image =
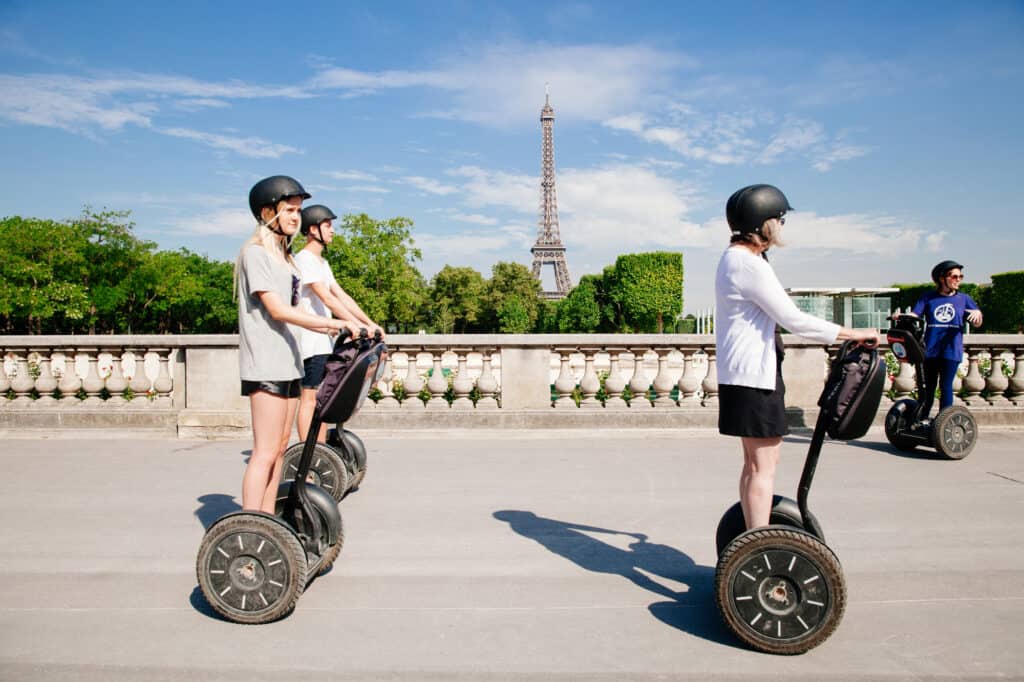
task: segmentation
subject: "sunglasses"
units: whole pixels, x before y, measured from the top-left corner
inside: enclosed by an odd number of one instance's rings
[[[298,277],[292,274],[291,285],[291,306],[297,306],[299,302],[299,287],[300,281]]]
[[[964,279],[964,275],[962,274],[953,274],[945,276],[947,279],[962,280]]]

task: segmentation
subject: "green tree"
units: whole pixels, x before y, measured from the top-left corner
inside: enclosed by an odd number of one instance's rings
[[[427,296],[427,284],[414,264],[423,257],[421,251],[415,247],[411,234],[412,220],[400,216],[387,220],[376,220],[365,214],[349,214],[335,227],[336,237],[326,254],[340,286],[355,299],[367,314],[379,324],[391,330],[405,331],[413,327],[422,316]]]
[[[512,331],[506,327],[514,319],[518,330],[520,307],[527,321],[526,332],[533,328],[537,319],[541,301],[541,283],[526,266],[519,263],[499,262],[492,267],[492,277],[487,283],[485,294],[484,322],[487,328],[498,331]],[[514,299],[517,303],[505,305],[510,299]]]
[[[519,296],[513,295],[504,299],[497,312],[498,324],[498,331],[502,333],[512,333],[521,334],[529,332],[533,324],[526,304]]]
[[[483,296],[486,285],[484,278],[478,271],[468,267],[455,267],[446,265],[432,278],[429,296],[437,329],[443,333],[450,333],[456,330],[463,334],[477,322],[483,306]]]
[[[683,264],[681,252],[652,252],[637,254],[627,254],[618,257],[615,264],[615,288],[611,295],[621,306],[627,322],[637,329],[663,332],[665,319],[674,320],[682,309]]]
[[[558,330],[564,333],[591,333],[597,330],[602,321],[601,309],[597,299],[599,277],[588,275],[582,277],[576,287],[571,290],[567,297],[561,300],[558,307]]]
[[[992,276],[991,296],[988,302],[990,309],[987,313],[979,300],[979,305],[988,316],[986,320],[991,319],[990,331],[1006,333],[1024,332],[1024,271],[1016,271],[997,274]]]

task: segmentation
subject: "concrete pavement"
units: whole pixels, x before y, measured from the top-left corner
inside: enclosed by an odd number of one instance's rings
[[[715,558],[713,535],[719,516],[734,500],[740,461],[738,443],[709,431],[466,431],[361,432],[371,457],[364,487],[342,503],[346,542],[335,569],[309,586],[291,617],[267,626],[241,626],[216,619],[197,589],[193,563],[206,524],[234,508],[249,441],[7,439],[0,446],[0,680],[360,680],[881,679],[979,679],[1024,677],[1024,461],[1020,431],[985,431],[972,455],[959,463],[893,453],[876,430],[857,443],[826,443],[810,502],[845,570],[849,600],[844,620],[830,641],[801,657],[775,657],[744,650],[722,625],[711,597]],[[787,439],[777,491],[794,496],[808,437],[802,433]]]

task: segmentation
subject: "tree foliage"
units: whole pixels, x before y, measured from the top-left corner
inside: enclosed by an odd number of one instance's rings
[[[636,330],[663,333],[666,319],[673,322],[682,309],[683,273],[682,254],[677,252],[652,252],[636,254],[627,254],[618,257],[615,264],[615,284],[611,295],[621,306],[626,322]]]
[[[465,332],[476,329],[484,304],[483,299],[486,283],[482,275],[477,271],[468,267],[455,267],[445,265],[434,277],[431,281],[429,297],[433,313],[432,317],[436,330],[442,333]]]

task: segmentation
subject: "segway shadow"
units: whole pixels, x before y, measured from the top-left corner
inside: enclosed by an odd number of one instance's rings
[[[343,367],[338,352],[343,346],[346,337],[342,335],[328,364],[328,378],[319,391],[309,434],[304,444],[295,480],[280,484],[275,515],[257,511],[235,511],[220,518],[206,531],[198,552],[196,568],[199,587],[210,606],[224,618],[238,623],[261,624],[277,620],[289,614],[310,582],[329,569],[339,554],[344,537],[341,516],[335,500],[319,486],[307,482],[320,425],[324,419],[341,422],[351,417],[362,403],[377,373],[385,348],[382,343],[360,351],[352,362]]]

